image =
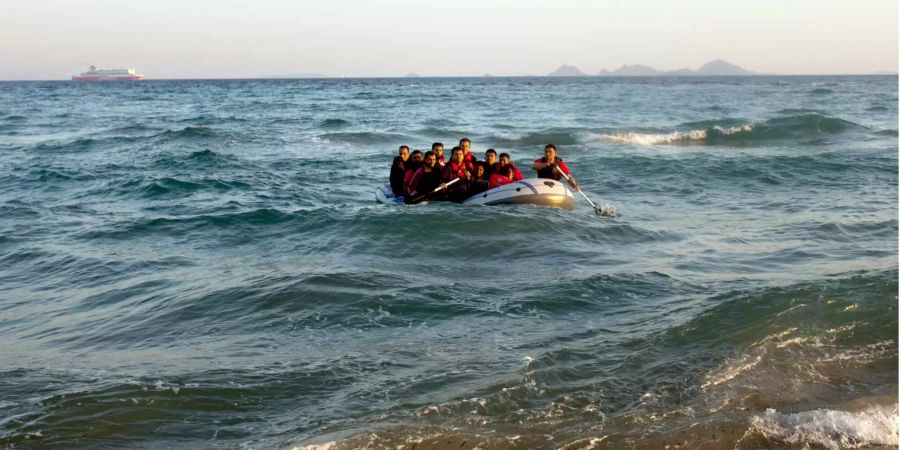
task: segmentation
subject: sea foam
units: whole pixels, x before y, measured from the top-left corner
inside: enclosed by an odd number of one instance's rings
[[[703,129],[683,131],[677,131],[669,133],[647,133],[625,132],[604,133],[599,135],[601,139],[612,142],[641,145],[680,144],[701,144],[705,143],[709,136],[714,133],[721,135],[731,135],[741,132],[750,132],[753,128],[752,123],[733,127],[725,127],[715,126],[710,129]]]
[[[830,449],[855,448],[874,446],[898,446],[898,405],[890,406],[876,405],[857,412],[823,409],[786,414],[769,409],[762,415],[753,417],[749,428],[745,434],[745,438],[756,435],[771,441],[806,447],[821,447]]]

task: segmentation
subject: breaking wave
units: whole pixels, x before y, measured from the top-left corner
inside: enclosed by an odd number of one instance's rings
[[[820,448],[831,449],[860,448],[878,446],[889,446],[896,447],[898,443],[898,408],[896,404],[892,406],[876,405],[857,412],[826,409],[793,413],[780,413],[773,409],[769,409],[762,415],[754,417],[743,439],[744,444],[757,441],[761,444],[798,446],[804,448]]]
[[[750,122],[732,126],[734,119],[723,119],[724,124],[715,124],[715,121],[682,124],[675,128],[688,128],[665,133],[646,133],[623,131],[598,134],[600,138],[607,141],[627,144],[646,145],[745,145],[792,139],[801,140],[829,134],[835,134],[852,130],[866,129],[861,125],[839,118],[825,116],[817,113],[806,113],[769,119],[758,123]],[[692,125],[705,125],[712,124],[701,128],[689,128]]]

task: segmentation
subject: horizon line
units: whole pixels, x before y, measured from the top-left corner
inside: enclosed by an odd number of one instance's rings
[[[576,78],[683,78],[687,79],[698,78],[726,78],[749,77],[788,77],[843,76],[900,76],[900,71],[893,72],[841,73],[780,74],[772,73],[737,74],[703,75],[678,75],[668,74],[638,75],[616,75],[594,74],[572,75],[493,75],[489,74],[479,75],[373,75],[351,76],[329,75],[305,77],[301,76],[266,76],[244,77],[189,77],[185,78],[177,77],[145,78],[141,80],[129,80],[134,82],[147,81],[229,80],[292,80],[307,79],[311,80],[340,79],[405,79],[428,78],[551,78],[555,79]],[[39,79],[35,78],[21,79],[12,78],[10,79],[0,78],[0,82],[33,81],[78,81],[82,83],[106,83],[106,81],[83,81],[68,79]]]

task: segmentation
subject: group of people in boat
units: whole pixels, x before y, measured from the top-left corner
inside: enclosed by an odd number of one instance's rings
[[[435,141],[428,151],[415,150],[411,152],[409,146],[402,145],[393,161],[390,172],[390,185],[395,197],[403,197],[405,202],[414,203],[425,200],[461,202],[472,196],[503,185],[524,179],[523,174],[513,163],[508,153],[498,153],[493,149],[489,149],[485,152],[483,161],[479,161],[471,149],[471,139],[461,138],[458,145],[451,149],[449,162],[444,157],[444,144]],[[559,180],[565,175],[573,189],[579,190],[578,186],[565,163],[557,155],[557,147],[553,144],[547,144],[544,148],[544,156],[535,160],[531,168],[537,172],[537,177]]]

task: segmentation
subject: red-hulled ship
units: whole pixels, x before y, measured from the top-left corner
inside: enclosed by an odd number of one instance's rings
[[[99,69],[94,66],[90,66],[90,70],[82,73],[78,75],[72,76],[72,80],[81,81],[118,81],[123,80],[128,81],[143,80],[144,76],[140,74],[136,73],[135,69]]]

